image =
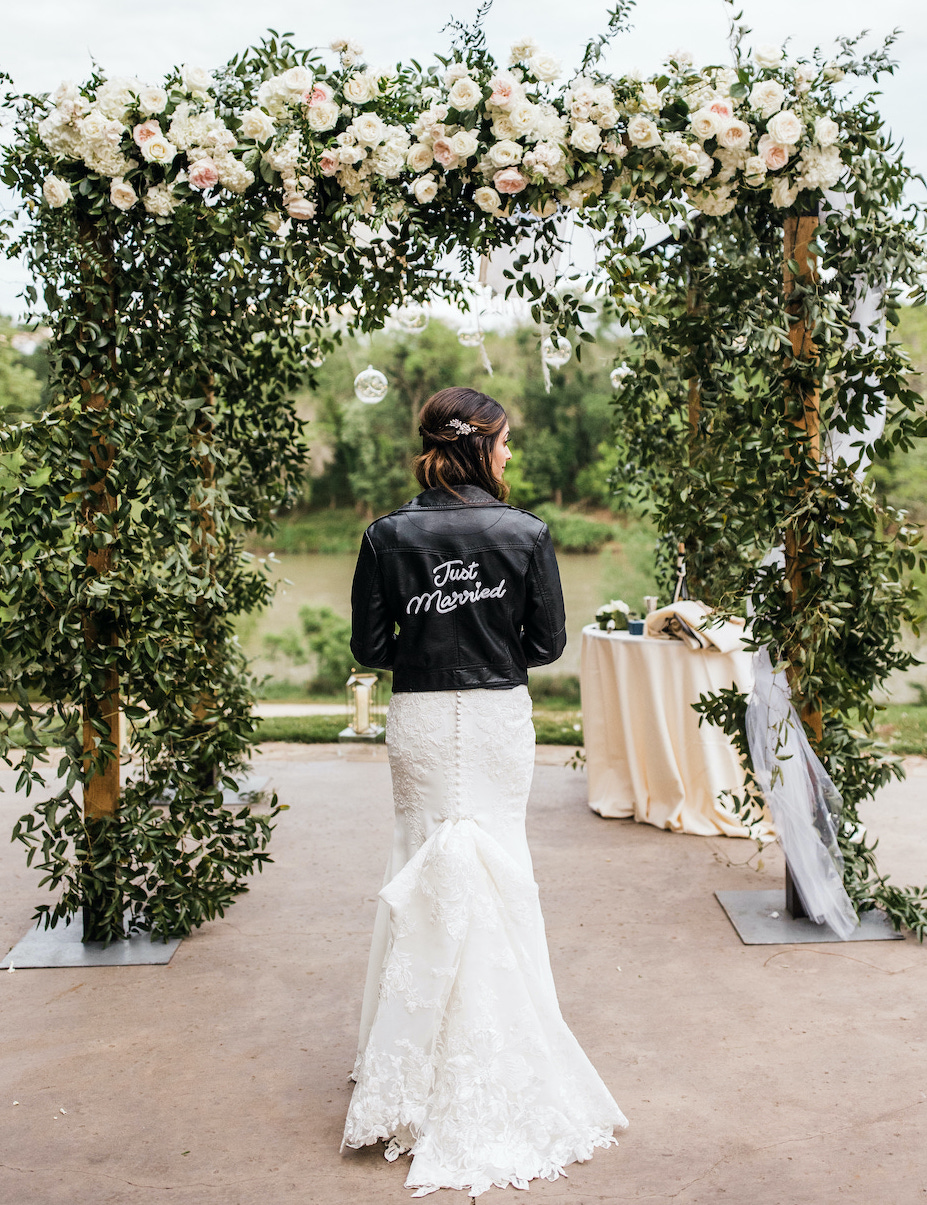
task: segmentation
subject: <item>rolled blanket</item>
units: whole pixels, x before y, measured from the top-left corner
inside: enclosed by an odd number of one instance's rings
[[[738,617],[728,620],[716,619],[712,608],[697,600],[681,600],[647,614],[645,622],[645,636],[661,639],[679,639],[685,642],[690,649],[714,648],[725,653],[743,649],[745,621]]]

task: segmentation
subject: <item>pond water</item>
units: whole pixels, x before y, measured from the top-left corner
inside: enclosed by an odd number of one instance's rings
[[[255,659],[254,668],[258,674],[269,673],[278,678],[306,679],[305,667],[295,667],[296,673],[289,673],[280,662],[270,663],[263,656],[263,635],[270,633],[280,635],[288,629],[299,630],[299,610],[303,605],[328,606],[346,618],[350,618],[350,594],[355,562],[354,554],[295,554],[281,557],[274,568],[274,578],[279,584],[272,606],[259,615],[244,617],[238,631],[246,652]],[[593,620],[596,609],[613,596],[624,597],[632,607],[643,609],[642,595],[655,592],[645,567],[630,563],[621,545],[614,545],[597,554],[558,554],[567,620],[568,644],[563,657],[546,671],[559,674],[579,674],[580,636],[582,627]]]

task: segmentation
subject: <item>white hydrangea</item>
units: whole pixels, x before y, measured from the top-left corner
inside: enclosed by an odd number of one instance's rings
[[[101,175],[114,179],[123,177],[137,164],[123,155],[118,148],[104,143],[93,143],[85,145],[82,156],[87,167]]]
[[[689,199],[695,207],[708,216],[724,216],[733,210],[737,202],[736,189],[731,185],[716,189],[694,190],[689,190]]]
[[[672,162],[687,172],[688,178],[695,183],[700,183],[710,175],[714,166],[713,156],[708,155],[700,145],[688,142],[677,133],[668,135],[664,141],[664,148]],[[698,169],[688,175],[691,168]]]
[[[843,175],[844,167],[837,147],[832,145],[826,147],[812,146],[805,148],[797,166],[796,186],[800,189],[808,190],[827,189],[833,187]]]
[[[726,184],[735,178],[737,174],[744,169],[749,157],[748,151],[741,149],[727,149],[721,148],[715,152],[714,158],[721,164],[721,169],[716,177],[717,183]]]
[[[62,158],[77,159],[82,157],[83,140],[79,128],[60,109],[54,109],[38,124],[37,132],[44,145],[55,155]]]
[[[117,77],[104,83],[96,90],[95,105],[106,117],[124,123],[128,111],[136,106],[141,83],[133,77]]]
[[[287,106],[293,99],[293,95],[285,86],[279,77],[274,77],[262,82],[258,89],[257,98],[259,106],[265,110],[272,117],[278,119],[283,116]]]
[[[180,203],[174,195],[172,184],[162,183],[153,186],[146,192],[143,198],[143,205],[147,212],[157,217],[169,218]]]
[[[216,158],[217,165],[219,170],[219,183],[229,191],[236,194],[243,194],[255,179],[255,175],[231,154],[227,153]]]
[[[766,178],[768,169],[764,159],[758,155],[748,156],[743,166],[743,177],[746,184],[755,187],[762,185]]]
[[[655,113],[660,114],[662,107],[662,100],[661,93],[653,83],[644,83],[641,89],[640,101],[641,107]]]

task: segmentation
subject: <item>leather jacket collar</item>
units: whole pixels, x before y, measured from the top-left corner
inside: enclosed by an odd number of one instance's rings
[[[460,497],[441,489],[429,489],[418,495],[400,509],[456,507],[477,505],[494,506],[503,506],[508,505],[496,499],[481,487],[471,484],[465,484],[455,487]]]

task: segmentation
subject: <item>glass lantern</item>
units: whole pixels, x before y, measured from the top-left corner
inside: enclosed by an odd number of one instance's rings
[[[383,726],[376,723],[376,701],[378,677],[375,673],[353,671],[346,683],[346,706],[348,726],[339,733],[339,741],[376,741],[384,732]]]

